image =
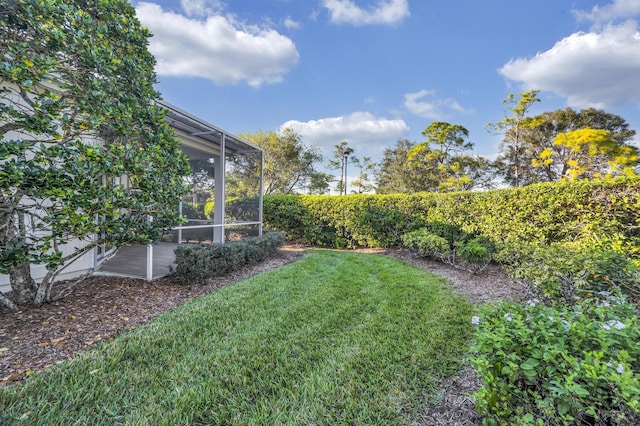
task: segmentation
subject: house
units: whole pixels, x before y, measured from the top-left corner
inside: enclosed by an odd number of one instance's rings
[[[213,199],[213,210],[207,215],[202,212],[194,212],[192,199],[176,206],[187,219],[187,223],[177,227],[157,246],[136,246],[124,247],[116,253],[111,249],[99,246],[77,259],[58,276],[59,281],[95,271],[101,274],[116,274],[143,278],[150,280],[166,274],[169,270],[168,266],[173,260],[173,250],[177,244],[193,240],[189,234],[197,233],[199,242],[224,242],[229,229],[240,230],[245,234],[261,235],[262,231],[262,168],[263,154],[261,149],[250,144],[223,130],[164,101],[157,102],[168,111],[166,115],[167,122],[172,126],[184,152],[192,164],[200,165],[199,174],[210,177],[210,182],[214,182],[212,194],[203,194]],[[258,164],[259,178],[256,182],[254,201],[249,213],[238,219],[231,216],[225,210],[226,203],[225,182],[229,167],[228,160],[238,156],[251,156],[254,164]],[[32,265],[32,274],[35,279],[43,278],[46,272],[44,265]],[[0,274],[0,292],[10,291],[9,276]],[[72,241],[66,246],[66,250],[73,250],[74,245]]]

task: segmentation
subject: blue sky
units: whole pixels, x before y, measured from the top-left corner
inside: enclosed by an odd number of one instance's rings
[[[541,101],[531,112],[551,111],[569,106],[577,109],[594,106],[622,116],[640,134],[640,0],[580,1],[547,0],[527,1],[497,0],[158,0],[146,2],[134,2],[140,21],[154,33],[149,49],[157,57],[158,89],[165,100],[232,133],[267,131],[290,127],[303,136],[304,142],[321,150],[327,160],[336,144],[345,139],[358,157],[369,156],[376,160],[401,137],[421,143],[421,132],[435,120],[467,127],[477,155],[496,155],[500,138],[485,131],[486,123],[504,118],[503,99],[509,94],[539,88]]]

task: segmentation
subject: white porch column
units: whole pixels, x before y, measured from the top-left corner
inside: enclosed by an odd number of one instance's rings
[[[263,195],[264,187],[263,189],[264,169],[264,151],[259,151],[260,159],[260,171],[259,194],[259,201],[258,210],[259,208],[258,217],[259,224],[258,227],[258,232],[259,236],[263,236]]]
[[[148,246],[147,244],[147,253],[146,274],[146,280],[148,281],[152,281],[153,279],[153,247],[150,243]]]
[[[147,245],[146,262],[146,280],[148,281],[152,281],[153,279],[153,245],[149,244]],[[148,215],[147,219],[149,222],[153,221],[153,217]]]
[[[214,195],[214,225],[224,225],[225,209],[225,178],[226,170],[225,147],[225,134],[223,133],[220,139],[220,154],[214,157],[214,178],[215,182]],[[215,226],[213,233],[213,243],[224,243],[225,237],[224,226]]]

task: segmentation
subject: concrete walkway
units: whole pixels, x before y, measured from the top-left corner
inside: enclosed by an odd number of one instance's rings
[[[111,258],[104,262],[96,272],[95,275],[110,275],[123,276],[137,278],[146,278],[147,252],[147,246],[143,245],[124,246]],[[153,280],[169,274],[171,264],[175,269],[175,257],[174,253],[177,243],[173,243],[161,242],[153,247]]]

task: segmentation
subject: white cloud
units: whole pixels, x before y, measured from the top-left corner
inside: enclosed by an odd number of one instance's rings
[[[565,98],[570,106],[604,108],[617,106],[630,102],[640,102],[640,85],[637,80],[640,73],[640,33],[637,29],[637,22],[629,21],[624,24],[616,26],[608,25],[599,32],[575,33],[556,43],[552,48],[529,59],[523,58],[512,60],[499,69],[500,74],[511,80],[522,83],[525,89],[537,89],[551,91]]]
[[[289,16],[285,18],[284,23],[285,28],[292,30],[299,29],[301,26],[301,24],[290,17]]]
[[[249,85],[257,87],[265,83],[276,83],[281,81],[283,77],[298,61],[299,54],[292,40],[271,29],[244,25],[228,17],[217,15],[207,15],[206,19],[192,19],[176,13],[163,10],[159,5],[148,3],[141,3],[136,6],[137,15],[143,25],[147,26],[154,35],[151,39],[149,49],[157,59],[156,71],[159,75],[170,76],[199,77],[208,79],[217,84],[232,84],[246,81]],[[193,14],[198,11],[198,4],[206,4],[197,0],[186,0]],[[204,13],[208,13],[205,6]]]
[[[390,119],[375,117],[370,112],[354,112],[345,116],[326,118],[304,122],[292,120],[281,125],[280,129],[290,128],[302,136],[305,143],[321,149],[326,158],[330,157],[335,145],[343,141],[348,141],[350,147],[354,148],[356,157],[367,156],[375,158],[382,154],[384,149],[394,144],[396,140],[406,137],[410,129],[402,119]]]
[[[640,0],[614,0],[613,3],[603,6],[596,5],[589,11],[574,10],[573,12],[579,20],[586,20],[598,23],[604,23],[613,21],[619,19],[623,19],[625,20],[640,15]]]
[[[441,120],[446,118],[453,112],[463,113],[467,112],[457,101],[451,98],[426,100],[427,97],[432,97],[436,94],[434,90],[423,90],[413,93],[408,93],[404,95],[404,106],[406,110],[414,115],[434,120]]]
[[[409,9],[408,0],[381,0],[373,7],[366,10],[358,6],[351,0],[323,0],[323,6],[329,10],[332,22],[342,24],[362,25],[379,24],[395,24],[401,21],[410,15]]]
[[[181,4],[182,8],[187,15],[193,17],[203,17],[215,14],[220,12],[224,9],[224,4],[219,0],[181,0]]]

